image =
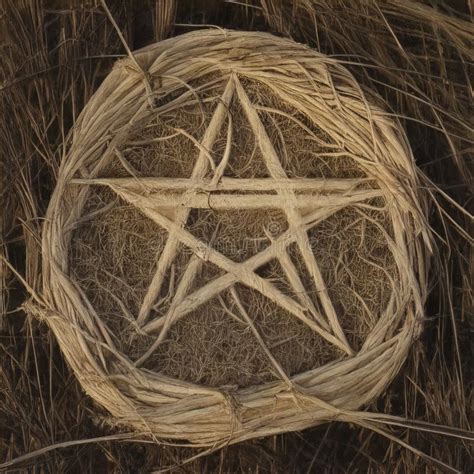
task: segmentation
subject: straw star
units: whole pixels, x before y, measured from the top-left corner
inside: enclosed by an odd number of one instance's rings
[[[285,374],[266,346],[240,301],[235,284],[241,283],[259,292],[308,326],[322,337],[349,355],[354,354],[342,329],[330,298],[319,266],[308,242],[308,230],[345,206],[380,195],[380,190],[358,192],[354,186],[361,180],[353,179],[289,179],[256,109],[236,76],[232,74],[201,141],[191,136],[184,130],[178,131],[194,142],[199,151],[191,178],[108,178],[92,180],[97,184],[107,185],[119,196],[134,206],[168,232],[168,239],[158,259],[155,271],[137,317],[137,324],[148,334],[159,333],[154,343],[135,364],[141,366],[163,341],[172,324],[222,292],[229,289],[243,320],[249,325],[277,372],[287,381]],[[196,237],[185,228],[192,208],[231,209],[250,209],[277,208],[283,211],[289,224],[288,230],[272,241],[267,248],[241,263],[232,260]],[[270,177],[246,179],[223,177],[231,153],[232,121],[229,114],[227,144],[222,158],[217,167],[210,151],[223,125],[233,98],[239,101],[258,144]],[[174,298],[166,314],[149,321],[151,310],[159,295],[165,276],[176,256],[181,244],[192,251],[193,255],[176,288]],[[256,273],[257,268],[275,258],[279,260],[289,282],[298,296],[293,298],[283,293],[273,284]],[[312,277],[323,313],[318,312],[302,282],[298,271],[286,250],[293,242],[297,245],[307,270]],[[207,260],[225,271],[223,275],[190,292],[201,265]],[[174,208],[174,217],[162,211],[166,209]],[[211,168],[213,174],[211,178],[207,177]],[[248,193],[259,190],[259,194]],[[329,202],[327,192],[332,195]]]

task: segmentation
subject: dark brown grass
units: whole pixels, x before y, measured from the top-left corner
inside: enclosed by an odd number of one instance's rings
[[[445,27],[449,17],[470,19],[468,1],[429,2],[419,11],[416,2],[283,1],[228,2],[180,1],[168,8],[163,20],[161,2],[107,2],[133,49],[164,35],[186,31],[186,26],[172,26],[174,11],[177,24],[215,24],[240,29],[264,29],[305,41],[322,51],[343,58],[361,83],[380,92],[389,102],[395,114],[401,116],[420,168],[450,197],[463,205],[471,199],[469,188],[472,166],[472,137],[465,125],[469,120],[471,95],[467,73],[472,57],[472,33]],[[113,60],[107,56],[124,53],[114,31],[99,7],[85,0],[67,1],[3,0],[0,4],[1,65],[0,120],[2,231],[1,251],[34,289],[37,285],[39,272],[38,236],[41,217],[45,210],[65,143],[64,138],[85,103],[110,68]],[[2,284],[0,414],[0,457],[5,460],[63,441],[83,440],[115,432],[101,421],[101,412],[81,391],[44,326],[25,317],[19,306],[27,296],[18,280],[2,261],[0,280]],[[445,241],[439,241],[440,274],[434,275],[424,334],[414,348],[404,370],[374,409],[417,419],[469,429],[468,410],[472,360],[469,333],[473,326],[472,250],[451,224],[443,225],[435,207],[431,223]],[[298,472],[433,472],[438,470],[409,452],[367,430],[336,423],[306,431],[240,444],[173,470],[177,472],[256,472]],[[36,472],[144,472],[177,464],[194,453],[184,450],[110,440],[59,449],[25,462],[21,468]],[[471,472],[473,463],[468,445],[436,435],[409,430],[396,430],[397,436],[462,472]],[[437,193],[441,206],[463,227],[469,231],[470,220]]]

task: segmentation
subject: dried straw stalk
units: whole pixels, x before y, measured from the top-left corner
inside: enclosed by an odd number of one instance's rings
[[[431,237],[426,220],[426,203],[420,192],[411,152],[400,125],[374,104],[377,99],[361,89],[349,72],[337,62],[293,42],[263,33],[246,33],[223,30],[202,30],[157,43],[134,54],[134,58],[120,61],[85,108],[72,133],[69,150],[61,165],[57,186],[49,206],[43,230],[43,304],[33,310],[50,325],[66,357],[86,392],[113,415],[116,422],[158,439],[186,439],[195,446],[214,446],[305,428],[331,420],[344,420],[369,426],[371,417],[357,410],[380,394],[399,370],[415,337],[419,334],[423,314]],[[168,230],[171,236],[186,237],[198,260],[210,258],[229,272],[218,280],[229,287],[236,281],[255,285],[252,268],[230,263],[209,248],[204,253],[179,225],[186,219],[188,202],[178,197],[163,203],[162,189],[187,189],[191,194],[196,186],[217,190],[274,190],[293,221],[292,239],[304,239],[306,222],[295,210],[309,202],[312,194],[294,199],[293,184],[288,182],[241,82],[246,77],[268,86],[273,93],[311,119],[362,166],[373,186],[352,191],[358,180],[323,182],[301,180],[300,185],[316,192],[326,186],[337,192],[326,195],[319,210],[344,207],[374,194],[383,198],[393,226],[393,238],[386,234],[386,243],[396,262],[398,276],[389,303],[361,349],[355,354],[345,339],[330,300],[323,296],[321,301],[327,317],[319,322],[310,321],[312,327],[345,351],[347,356],[323,366],[289,378],[273,359],[281,380],[238,390],[200,386],[167,377],[145,369],[117,350],[110,333],[70,274],[69,255],[72,234],[82,216],[91,185],[106,184]],[[139,182],[134,178],[118,180],[99,179],[100,172],[128,137],[130,131],[151,118],[197,100],[193,88],[182,88],[192,80],[209,77],[215,82],[216,74],[225,91],[202,141],[195,141],[202,158],[190,181],[155,179]],[[238,183],[230,179],[202,181],[213,156],[207,156],[225,114],[230,94],[237,94],[255,131],[273,179]],[[136,324],[141,331],[166,330],[169,320],[147,321],[149,305],[145,302]],[[243,194],[232,204],[217,196],[211,205],[262,206],[268,202]],[[172,220],[157,212],[154,206],[184,206]],[[239,306],[242,320],[247,321],[260,344],[264,345],[244,308]],[[276,242],[266,254],[284,255],[284,248]],[[255,267],[269,256],[262,253],[256,256]],[[151,194],[140,191],[151,186]],[[313,278],[319,278],[315,267]],[[193,303],[184,299],[182,305]]]

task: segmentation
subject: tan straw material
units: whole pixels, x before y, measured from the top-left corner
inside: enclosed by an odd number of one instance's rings
[[[116,423],[160,439],[186,440],[197,446],[210,446],[310,427],[330,420],[363,421],[359,409],[380,395],[398,372],[420,330],[426,293],[431,237],[411,151],[400,124],[386,111],[380,98],[361,88],[349,72],[336,61],[297,43],[267,34],[216,29],[198,31],[160,42],[118,62],[76,122],[45,220],[43,236],[43,297],[49,307],[34,310],[49,323],[67,359],[87,394],[110,412]]]

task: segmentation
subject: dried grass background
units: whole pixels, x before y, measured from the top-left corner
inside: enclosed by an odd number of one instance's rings
[[[83,394],[45,326],[25,316],[20,304],[29,296],[24,284],[35,290],[40,276],[39,230],[63,151],[64,139],[74,120],[117,58],[125,52],[100,3],[90,0],[1,0],[0,5],[0,96],[1,242],[0,279],[2,283],[0,333],[0,463],[45,447],[46,453],[16,463],[17,469],[35,472],[148,472],[174,466],[174,472],[257,472],[301,472],[436,472],[448,469],[399,446],[376,433],[336,422],[301,433],[288,434],[236,445],[179,467],[179,463],[196,453],[186,450],[130,441],[130,434],[118,432],[103,422],[102,412]],[[306,42],[325,53],[342,59],[360,82],[378,91],[402,120],[419,166],[430,180],[425,183],[440,203],[432,212],[432,225],[438,236],[440,272],[432,278],[425,331],[414,347],[403,371],[372,410],[469,430],[469,408],[472,404],[472,344],[469,333],[474,329],[472,282],[472,208],[472,90],[468,80],[473,58],[470,4],[460,1],[416,1],[280,0],[230,1],[109,0],[108,5],[132,49],[205,25],[268,31]],[[460,472],[472,472],[472,448],[466,442],[428,432],[393,427],[395,436]]]

